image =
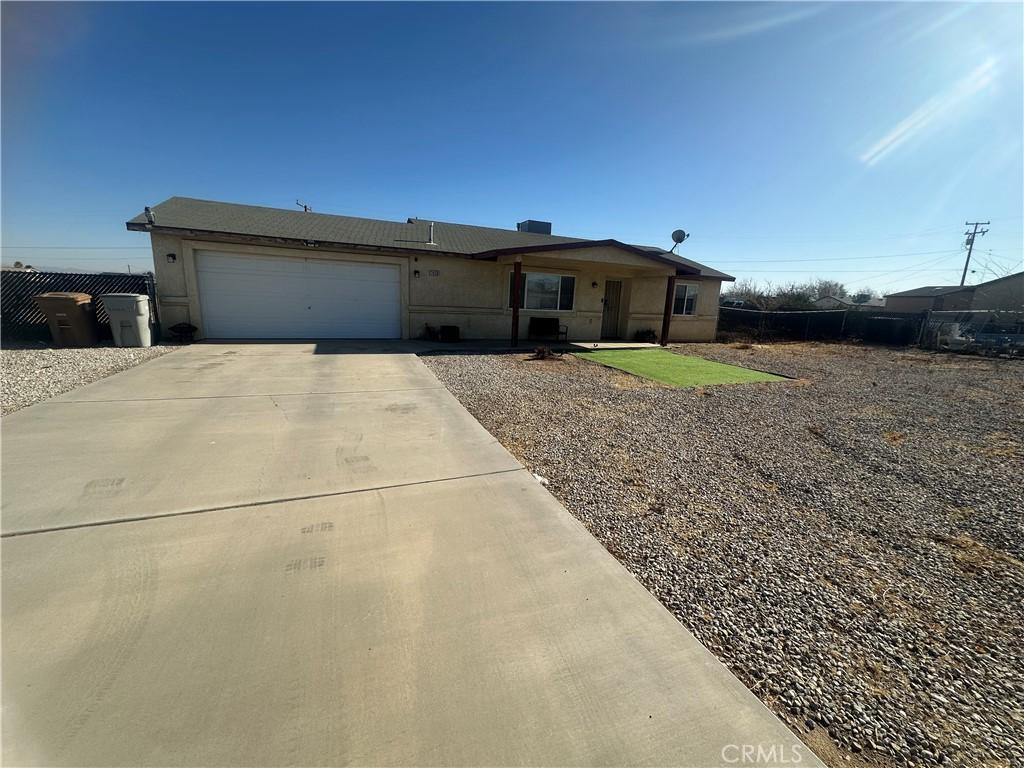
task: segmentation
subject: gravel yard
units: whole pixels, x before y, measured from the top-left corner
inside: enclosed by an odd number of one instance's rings
[[[675,351],[788,375],[792,381],[675,390],[574,358],[532,362],[523,355],[445,355],[422,359],[487,428],[533,471],[550,480],[549,488],[646,587],[831,765],[1024,765],[1024,490],[1024,363],[1012,361],[845,345],[779,344],[746,349],[706,344],[676,346]]]
[[[142,363],[177,349],[177,345],[163,345],[146,348],[95,347],[91,348],[54,348],[41,343],[11,343],[5,340],[0,356],[2,363],[2,414],[6,415],[17,410]]]

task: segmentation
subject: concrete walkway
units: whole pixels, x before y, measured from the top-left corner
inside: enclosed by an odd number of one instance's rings
[[[196,345],[3,419],[3,763],[10,765],[734,765],[748,749],[784,764],[818,765],[808,750],[699,644],[473,419],[407,348],[336,344]]]

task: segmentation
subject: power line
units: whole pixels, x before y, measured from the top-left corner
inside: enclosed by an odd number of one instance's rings
[[[1007,255],[993,249],[989,249],[983,252],[991,256],[997,257],[1001,259],[1006,258],[1013,259],[1016,266],[1013,268],[1019,268],[1024,267],[1024,262],[1021,261],[1021,256],[1016,254],[1012,255]]]
[[[970,273],[983,275],[987,273],[992,275],[995,280],[1012,274],[1017,267],[1008,267],[988,250],[988,255],[980,265],[980,269],[972,269]]]
[[[880,283],[878,287],[883,287],[918,276],[918,275],[938,273],[948,273],[951,267],[942,267],[940,268],[925,268],[908,274],[904,274],[887,281]],[[877,283],[877,279],[871,279],[870,282]]]
[[[976,275],[983,280],[987,275],[991,275],[995,279],[999,278],[1002,275],[995,269],[994,269],[991,262],[987,261],[983,263],[976,262],[977,268],[971,270],[971,275]]]
[[[913,233],[867,236],[836,235],[808,233],[783,237],[770,236],[773,242],[813,240],[817,241],[828,240],[859,242],[927,237],[955,231],[959,227],[951,227],[947,225]],[[742,235],[736,234],[718,235],[712,235],[705,236],[709,240],[751,239],[762,240],[767,236],[763,234]]]
[[[806,263],[832,261],[852,261],[869,260],[923,255],[959,253],[960,249],[946,249],[933,251],[913,252],[908,252],[875,256],[849,257],[850,258],[840,257],[801,259],[773,259],[769,261],[761,260],[745,260],[715,259],[715,263],[730,264],[741,264],[745,263],[758,264],[797,263]]]
[[[903,268],[881,272],[876,274],[871,280],[875,280],[893,275],[910,271],[921,268],[922,270],[937,264],[948,260],[954,255],[958,255],[959,251],[934,259],[926,260]],[[908,275],[902,275],[895,279],[901,279]]]
[[[867,282],[875,281],[880,278],[910,271],[919,270],[915,274],[927,271],[929,267],[949,259],[954,255],[959,254],[959,250],[946,252],[938,258],[929,259],[901,268],[879,272],[875,270],[848,270],[842,269],[836,270],[841,274],[869,274],[868,278],[859,278]],[[770,272],[774,274],[792,273],[807,274],[809,270],[804,269],[798,270],[777,270],[770,267],[762,270],[754,269],[736,270],[747,272]],[[900,274],[895,280],[903,279],[909,275]],[[946,271],[949,267],[943,267],[931,271]]]
[[[742,275],[753,274],[793,274],[813,276],[817,277],[817,274],[806,270],[777,270],[769,268],[763,269],[751,269],[735,270]],[[845,275],[866,274],[870,275],[872,271],[868,270],[843,270],[833,273],[827,273],[830,275]],[[930,271],[943,272],[948,271],[951,267],[943,266]],[[877,275],[867,278],[857,278],[860,280],[871,281],[876,280],[878,276]],[[896,273],[883,273],[884,277]]]

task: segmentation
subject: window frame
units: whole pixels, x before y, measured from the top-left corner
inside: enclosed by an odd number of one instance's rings
[[[675,286],[675,293],[673,297],[672,317],[693,317],[697,316],[697,303],[700,293],[700,285],[691,283],[677,282]],[[685,291],[683,297],[683,312],[679,313],[676,312],[676,305],[679,299],[679,289],[684,287]],[[691,288],[693,291],[693,303],[691,312],[686,311],[687,302],[690,298],[690,294]]]
[[[521,305],[519,309],[523,312],[566,313],[575,312],[576,287],[577,275],[549,272],[536,271],[530,272],[522,271],[522,278]],[[526,307],[529,290],[529,275],[539,275],[559,278],[556,303],[560,305],[562,296],[563,282],[566,278],[571,279],[573,283],[571,298],[571,307],[564,309],[558,306],[552,309]],[[513,283],[515,272],[510,270],[508,279],[509,291],[507,306],[508,311],[512,309],[514,290]]]

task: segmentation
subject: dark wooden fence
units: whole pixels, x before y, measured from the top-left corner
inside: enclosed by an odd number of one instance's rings
[[[45,317],[32,298],[41,293],[57,291],[87,293],[95,297],[105,293],[132,293],[149,295],[151,300],[155,299],[155,288],[152,276],[123,274],[38,272],[5,270],[0,274],[0,322],[3,334],[23,338],[49,338]],[[101,331],[106,330],[109,337],[109,318],[100,301],[94,301],[96,312]]]
[[[855,339],[873,343],[896,345],[905,345],[917,343],[927,313],[901,313],[865,309],[845,310],[793,311],[766,311],[721,307],[719,311],[719,330],[720,334],[747,337],[760,341],[783,340],[832,340]]]

